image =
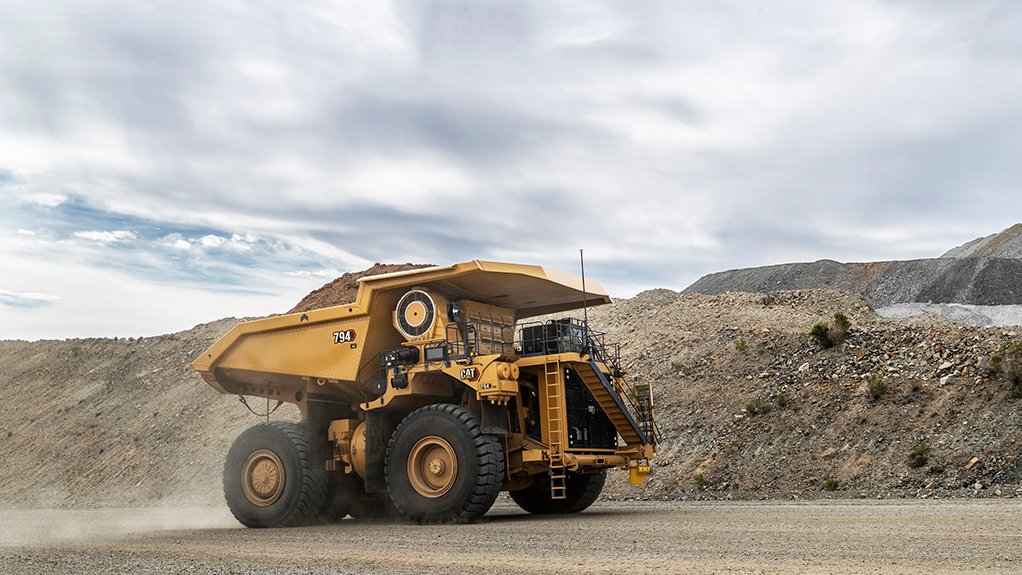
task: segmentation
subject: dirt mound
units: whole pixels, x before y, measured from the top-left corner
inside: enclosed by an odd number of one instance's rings
[[[964,326],[929,315],[896,321],[879,317],[861,296],[821,290],[711,296],[656,290],[590,310],[591,324],[623,344],[623,357],[630,381],[652,381],[664,443],[649,484],[637,490],[627,486],[623,473],[613,473],[606,492],[611,497],[676,498],[721,498],[861,496],[974,496],[1022,494],[1022,421],[1007,385],[985,369],[985,358],[1020,334],[1007,330]],[[218,394],[190,369],[190,360],[238,320],[226,319],[176,334],[149,338],[16,342],[0,342],[0,387],[6,398],[0,405],[0,507],[109,507],[150,504],[222,504],[222,461],[232,441],[244,429],[260,421],[233,397]],[[853,320],[847,342],[833,349],[822,349],[807,335],[812,324],[829,319],[839,310]],[[874,399],[867,391],[871,380],[883,382],[886,390]],[[298,411],[284,406],[271,419],[296,419]],[[925,450],[925,462],[918,466],[909,460],[915,450]],[[252,401],[254,411],[265,410],[265,402]]]
[[[753,498],[767,496],[820,497],[832,493],[869,497],[997,494],[1022,494],[1022,459],[1016,446],[1022,442],[1022,425],[1017,416],[1018,402],[1007,385],[986,369],[987,359],[1003,342],[1019,338],[1013,331],[965,326],[932,315],[893,321],[878,316],[861,296],[816,290],[774,293],[768,296],[733,293],[714,296],[657,291],[590,312],[594,323],[608,330],[608,339],[627,342],[623,349],[631,379],[653,381],[665,445],[644,495],[651,497],[672,494],[688,497]],[[814,323],[830,320],[839,310],[853,320],[848,340],[836,348],[823,349],[807,335]],[[925,464],[914,467],[910,460],[915,449],[926,451]],[[618,496],[633,496],[619,479],[611,488]],[[885,389],[876,398],[870,396],[870,381]]]
[[[298,304],[286,313],[293,313],[351,303],[355,301],[358,289],[358,280],[363,277],[422,268],[431,266],[431,264],[386,264],[376,263],[368,269],[358,272],[351,272],[343,275],[306,295]]]
[[[766,292],[777,290],[806,289],[840,289],[862,294],[874,305],[879,307],[903,303],[949,303],[971,305],[1022,305],[1022,259],[974,257],[884,262],[838,264],[832,261],[827,273],[821,273],[819,262],[812,264],[789,264],[706,275],[687,289],[684,293],[703,293],[713,295],[729,291]]]
[[[986,257],[1022,258],[1022,224],[1016,224],[1001,232],[973,240],[950,250],[941,256],[943,258]]]
[[[991,306],[1022,305],[1022,253],[1022,223],[999,234],[979,239],[949,251],[939,258],[914,260],[859,263],[842,263],[826,260],[809,263],[794,263],[724,271],[704,276],[685,289],[684,293],[715,295],[730,292],[766,293],[784,290],[833,289],[862,294],[873,306],[882,307],[906,303],[957,304]]]
[[[199,353],[240,320],[225,319],[176,334],[134,339],[83,339],[32,342],[0,341],[0,386],[6,398],[0,405],[0,458],[8,463],[0,467],[0,483],[5,484],[0,505],[10,507],[109,507],[141,505],[164,501],[216,504],[223,502],[220,484],[222,460],[235,436],[255,421],[235,397],[218,395],[189,366]],[[274,417],[294,417],[296,410],[281,409]]]

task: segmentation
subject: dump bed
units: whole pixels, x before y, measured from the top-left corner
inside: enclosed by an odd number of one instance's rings
[[[438,294],[450,302],[468,300],[510,311],[513,321],[535,316],[609,303],[610,298],[598,282],[587,281],[584,292],[581,278],[539,266],[474,260],[469,262],[372,276],[361,279],[356,300],[349,304],[267,318],[238,324],[192,363],[211,386],[224,393],[251,395],[301,403],[306,392],[339,397],[351,401],[363,401],[366,396],[366,378],[377,370],[378,355],[383,351],[399,347],[406,339],[393,324],[393,312],[399,299],[412,288],[420,288]]]

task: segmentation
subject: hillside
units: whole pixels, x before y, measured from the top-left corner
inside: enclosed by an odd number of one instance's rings
[[[960,304],[985,306],[1018,305],[1022,303],[1022,223],[997,234],[969,242],[933,259],[860,263],[842,263],[826,260],[809,263],[797,263],[724,271],[706,275],[685,289],[683,293],[699,293],[712,295],[734,291],[758,293],[785,290],[808,289],[835,289],[861,294],[875,307],[906,303]]]
[[[952,249],[941,256],[943,258],[983,257],[1022,258],[1022,224],[1016,224],[1002,232],[974,240]]]
[[[1022,495],[1022,423],[1017,416],[1021,402],[984,368],[984,359],[1018,333],[966,326],[931,317],[890,320],[877,316],[862,297],[831,291],[791,291],[765,297],[746,294],[711,296],[655,290],[590,311],[593,324],[624,344],[623,351],[631,379],[653,381],[664,445],[650,484],[637,490],[624,485],[623,474],[616,474],[607,491],[611,497],[829,497],[828,484],[842,497]],[[0,388],[7,398],[0,406],[1,507],[80,507],[155,504],[221,504],[220,480],[223,457],[237,433],[259,421],[232,397],[220,396],[188,368],[191,358],[237,321],[227,319],[163,337],[0,343]],[[823,351],[806,336],[810,326],[837,311],[846,312],[854,323],[848,341],[840,347]],[[865,376],[880,373],[890,390],[873,401],[866,394]],[[917,468],[909,467],[908,456],[921,441],[929,446],[928,462]],[[295,410],[281,409],[272,418],[295,418]]]

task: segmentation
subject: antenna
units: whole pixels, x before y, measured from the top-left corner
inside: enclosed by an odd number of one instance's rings
[[[588,326],[587,303],[587,295],[585,283],[584,258],[583,249],[580,249],[580,258],[581,274],[583,298],[584,322],[586,333],[586,338],[588,341]]]

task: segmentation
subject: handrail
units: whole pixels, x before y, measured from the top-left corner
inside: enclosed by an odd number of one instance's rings
[[[614,344],[614,352],[611,356],[604,339],[604,333],[593,334],[586,323],[584,326],[587,336],[586,350],[590,353],[591,358],[611,368],[610,378],[620,395],[627,404],[628,409],[638,417],[644,436],[651,445],[658,445],[661,433],[653,415],[651,407],[651,397],[644,401],[637,397],[633,389],[625,385],[619,387],[620,373],[620,344]],[[653,390],[650,388],[650,396]],[[641,408],[636,404],[642,404]]]

